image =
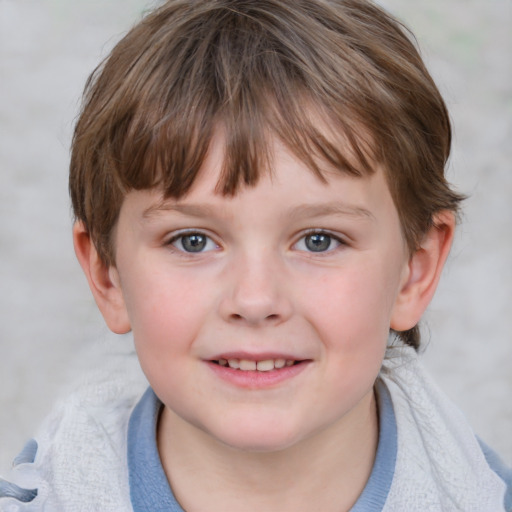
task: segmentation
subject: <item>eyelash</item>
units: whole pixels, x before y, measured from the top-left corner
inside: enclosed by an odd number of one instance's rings
[[[171,237],[166,243],[166,245],[171,246],[177,252],[181,255],[188,256],[192,255],[203,254],[219,248],[219,245],[214,241],[212,237],[203,232],[199,230],[189,230],[180,232]],[[201,250],[199,251],[188,251],[184,248],[183,243],[183,239],[194,236],[203,237],[206,239],[206,246],[209,242],[214,244],[215,247],[210,249],[206,251]],[[182,242],[182,248],[180,248],[175,245],[181,238]]]
[[[191,230],[177,233],[165,243],[170,246],[183,256],[189,256],[201,254],[212,251],[219,248],[219,246],[210,235],[198,230]],[[330,254],[341,246],[347,246],[346,241],[330,232],[322,229],[313,229],[303,233],[293,245],[295,249],[302,240],[306,248],[298,250],[302,252],[319,256]],[[324,250],[311,250],[311,247],[307,247],[306,239],[315,235],[323,235],[329,239],[329,246]],[[204,237],[206,244],[197,251],[190,250],[186,250],[183,244],[183,240],[194,235],[198,237]],[[207,247],[213,243],[215,247],[210,247],[206,252],[203,248]],[[174,245],[181,239],[181,248]],[[332,249],[331,246],[333,242],[338,245]]]
[[[314,235],[324,235],[330,239],[331,243],[334,242],[338,245],[333,248],[329,248],[323,251],[303,250],[302,251],[312,255],[319,256],[323,256],[331,253],[337,249],[341,246],[346,246],[347,242],[340,237],[328,231],[320,229],[313,229],[303,233],[296,243],[295,241],[294,247],[298,245],[302,241]]]

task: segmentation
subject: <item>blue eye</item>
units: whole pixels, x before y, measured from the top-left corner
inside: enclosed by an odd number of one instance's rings
[[[303,237],[297,242],[296,247],[299,250],[317,253],[328,252],[339,247],[342,243],[340,240],[329,234],[324,232],[314,232]]]
[[[191,253],[198,253],[210,251],[219,247],[207,236],[198,232],[191,232],[193,233],[182,234],[173,238],[170,242],[174,247],[184,252]]]

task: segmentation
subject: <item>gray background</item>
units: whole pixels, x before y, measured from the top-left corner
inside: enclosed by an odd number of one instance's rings
[[[68,383],[100,362],[107,345],[130,348],[130,337],[112,337],[104,327],[72,251],[70,215],[66,181],[70,136],[83,84],[89,72],[148,6],[144,0],[0,0],[0,471],[4,470]],[[429,310],[424,325],[426,348],[424,359],[441,386],[465,412],[478,433],[512,463],[512,200],[512,2],[508,0],[387,0],[382,2],[415,30],[426,59],[448,103],[455,125],[454,151],[449,176],[460,190],[471,195],[437,296]]]

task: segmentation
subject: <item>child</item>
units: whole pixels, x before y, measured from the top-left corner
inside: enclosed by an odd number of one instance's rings
[[[70,173],[70,188],[76,220],[73,233],[75,249],[97,303],[110,329],[117,333],[132,331],[141,367],[151,386],[145,393],[142,381],[123,365],[79,391],[54,411],[39,435],[18,457],[14,484],[0,482],[0,510],[203,511],[380,511],[510,511],[512,476],[491,451],[478,441],[462,416],[426,377],[414,354],[420,343],[417,325],[434,292],[451,245],[460,197],[445,181],[444,170],[450,147],[450,126],[445,105],[404,29],[377,6],[363,0],[185,0],[171,0],[149,15],[121,41],[87,84],[84,106],[75,130]]]

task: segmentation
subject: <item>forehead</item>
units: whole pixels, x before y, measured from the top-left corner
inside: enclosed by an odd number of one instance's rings
[[[277,139],[272,140],[272,164],[262,175],[256,184],[240,186],[234,194],[225,195],[221,188],[225,151],[225,144],[221,135],[213,140],[207,156],[199,173],[189,191],[179,198],[170,198],[155,190],[147,196],[141,211],[144,221],[150,221],[171,212],[194,218],[212,218],[222,216],[235,216],[243,210],[254,209],[255,217],[298,219],[310,219],[328,216],[340,216],[366,222],[376,222],[383,212],[391,213],[391,218],[398,218],[386,181],[383,170],[377,164],[373,173],[360,176],[355,176],[323,163],[321,169],[322,174],[318,175]]]
[[[291,142],[289,137],[283,137],[275,132],[272,127],[267,126],[262,137],[245,147],[240,161],[233,157],[233,134],[228,132],[222,123],[218,123],[210,138],[199,168],[193,175],[191,185],[179,195],[163,185],[164,198],[172,197],[178,199],[198,192],[221,196],[236,196],[256,186],[262,178],[267,178],[272,183],[291,188],[298,184],[296,177],[299,172],[309,174],[311,183],[329,185],[333,179],[342,176],[362,178],[370,176],[376,171],[380,172],[382,167],[374,158],[372,137],[361,128],[358,132],[356,139],[328,125],[319,118],[319,113],[310,109],[304,112],[316,128],[316,147],[311,147],[311,140],[301,145],[298,140]],[[336,153],[331,152],[329,148],[336,148]]]

